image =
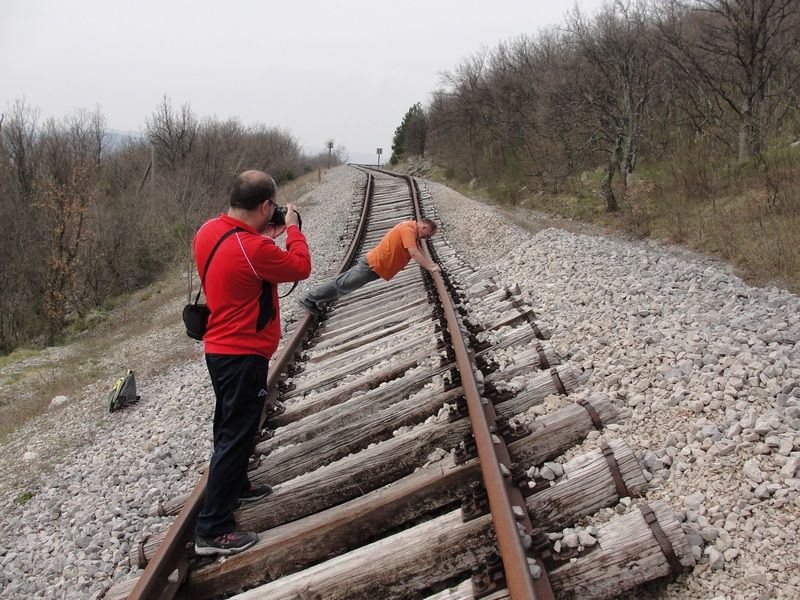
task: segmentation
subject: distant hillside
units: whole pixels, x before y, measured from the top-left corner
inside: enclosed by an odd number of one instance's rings
[[[126,141],[135,141],[140,139],[144,136],[139,132],[123,131],[111,129],[106,130],[108,144],[111,150],[116,149]]]
[[[378,155],[374,153],[351,153],[349,162],[359,164],[366,164],[373,165],[377,164]],[[385,154],[381,154],[381,161],[384,162],[388,161],[388,156]]]

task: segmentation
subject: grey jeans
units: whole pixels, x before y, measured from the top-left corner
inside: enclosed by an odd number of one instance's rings
[[[324,282],[315,287],[308,292],[304,299],[312,303],[325,303],[334,301],[343,295],[353,292],[368,283],[380,278],[369,266],[366,257],[362,257],[355,265],[348,270],[334,278]]]

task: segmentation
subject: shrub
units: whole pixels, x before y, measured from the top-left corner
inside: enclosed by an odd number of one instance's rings
[[[17,495],[16,499],[15,499],[18,504],[23,506],[32,499],[34,494],[30,492],[26,491],[21,493]]]
[[[283,169],[279,169],[272,173],[276,184],[280,185],[285,182],[295,180],[295,174],[291,169],[285,168]]]

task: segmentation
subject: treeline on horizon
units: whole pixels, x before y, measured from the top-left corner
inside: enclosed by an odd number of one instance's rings
[[[144,136],[116,139],[107,131],[101,111],[79,111],[60,120],[50,118],[40,122],[38,109],[19,99],[0,118],[0,222],[4,223],[0,243],[0,354],[32,342],[52,344],[62,333],[68,321],[80,322],[99,309],[107,308],[114,298],[144,286],[179,258],[186,257],[194,232],[204,220],[224,210],[232,179],[241,171],[252,167],[270,172],[279,184],[328,164],[328,155],[304,156],[299,141],[285,128],[243,124],[237,119],[198,118],[188,104],[176,108],[165,95],[145,123]],[[346,159],[344,147],[336,148],[335,165]]]
[[[426,106],[418,103],[409,109],[394,134],[392,163],[408,155],[429,156],[448,178],[481,184],[499,201],[543,207],[576,216],[593,200],[596,220],[612,221],[641,236],[657,232],[755,269],[799,287],[800,267],[797,249],[800,203],[800,0],[698,0],[618,1],[607,2],[592,19],[574,9],[560,26],[533,36],[525,35],[475,53],[444,74]],[[566,193],[578,198],[578,205],[547,200]],[[750,232],[736,230],[740,221],[747,222]]]

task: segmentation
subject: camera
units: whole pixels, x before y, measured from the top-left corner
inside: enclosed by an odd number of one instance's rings
[[[273,214],[269,223],[278,226],[285,225],[285,218],[287,211],[287,207],[277,206],[274,209]],[[299,212],[295,211],[297,215],[298,219],[298,226],[301,231],[302,229],[302,220],[301,216]]]

